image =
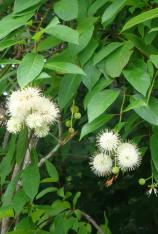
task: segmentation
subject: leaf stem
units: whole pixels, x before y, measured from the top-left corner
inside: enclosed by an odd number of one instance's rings
[[[158,75],[158,71],[157,70],[154,76],[150,87],[148,92],[147,99],[147,103],[149,103],[150,98],[154,85],[156,79],[157,73]]]

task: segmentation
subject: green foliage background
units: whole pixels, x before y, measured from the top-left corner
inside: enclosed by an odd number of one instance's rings
[[[140,0],[64,0],[56,1],[34,0],[21,1],[3,0],[0,6],[0,62],[1,66],[0,73],[0,91],[2,107],[6,101],[5,94],[28,85],[39,86],[46,96],[52,97],[60,106],[63,131],[63,139],[70,137],[70,141],[58,150],[53,158],[53,165],[50,161],[39,171],[37,167],[37,161],[51,150],[56,142],[50,135],[38,142],[37,148],[32,151],[32,163],[22,174],[24,188],[15,194],[14,199],[10,199],[16,184],[10,183],[12,169],[15,162],[20,163],[23,159],[26,148],[27,139],[25,130],[20,136],[10,136],[8,146],[0,150],[2,160],[0,166],[2,199],[1,204],[0,217],[14,217],[20,213],[20,220],[16,230],[11,226],[10,233],[27,233],[51,233],[55,234],[76,233],[85,234],[98,232],[80,218],[80,211],[84,211],[92,216],[99,225],[104,224],[105,234],[145,234],[158,233],[158,202],[155,196],[147,197],[145,193],[149,187],[142,187],[137,183],[140,177],[148,178],[153,172],[155,183],[158,183],[158,137],[157,129],[158,121],[158,84],[157,80],[158,58],[158,47],[157,43],[158,33],[158,1]],[[95,142],[95,136],[103,128],[110,128],[120,133],[124,140],[128,139],[138,144],[143,155],[143,162],[140,168],[135,172],[120,175],[108,189],[105,185],[105,178],[101,179],[96,177],[89,169],[89,156],[93,154],[96,149]],[[65,123],[72,118],[71,109],[73,103],[78,106],[82,118],[78,120],[73,119],[74,136],[70,136]],[[53,217],[49,224],[44,226],[34,225],[44,219],[40,209],[46,208],[46,215]],[[72,209],[73,198],[77,192],[82,192],[77,204],[77,212],[73,214]],[[5,133],[5,121],[3,120],[1,125],[0,136],[2,143]],[[52,179],[50,184],[39,182],[48,176]],[[44,196],[39,193],[46,187],[50,193]],[[57,136],[57,127],[52,127],[51,133]],[[6,190],[7,184],[11,184],[10,191]],[[77,223],[75,229],[71,223]],[[66,220],[70,221],[65,227]]]

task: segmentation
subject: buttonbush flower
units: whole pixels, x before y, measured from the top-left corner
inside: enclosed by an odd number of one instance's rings
[[[90,165],[92,170],[96,175],[101,176],[105,176],[111,173],[112,169],[113,162],[112,161],[111,157],[108,155],[103,153],[99,153],[91,157]]]
[[[39,137],[43,137],[47,135],[49,131],[50,127],[50,125],[54,123],[58,119],[59,115],[59,110],[57,106],[53,101],[48,98],[44,97],[41,92],[38,88],[30,87],[28,87],[21,90],[16,91],[12,93],[8,100],[7,107],[10,118],[8,121],[7,127],[8,131],[12,133],[17,133],[21,131],[22,126],[26,126],[32,130],[33,130],[35,134]]]
[[[117,134],[112,131],[110,131],[106,130],[102,132],[98,135],[97,140],[97,144],[100,150],[103,151],[107,152],[111,152],[116,150],[120,142],[118,134]]]
[[[118,163],[120,168],[126,170],[133,170],[140,165],[141,161],[141,159],[139,151],[135,145],[127,142],[119,145],[117,151],[117,155]]]

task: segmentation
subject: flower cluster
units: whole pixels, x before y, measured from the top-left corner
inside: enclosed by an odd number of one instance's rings
[[[50,127],[50,125],[56,121],[58,119],[59,115],[59,110],[55,103],[49,99],[43,96],[38,88],[30,87],[28,87],[21,90],[16,91],[12,93],[8,100],[7,107],[10,118],[7,123],[7,127],[8,131],[15,134],[21,131],[21,129],[25,126],[34,131],[34,134],[38,137],[44,137],[48,134]]]
[[[102,132],[97,136],[97,145],[99,150],[100,151],[90,158],[90,164],[91,168],[96,175],[101,176],[106,176],[112,173],[114,174],[118,174],[120,169],[123,171],[128,171],[133,170],[140,165],[141,161],[140,153],[136,145],[133,144],[128,142],[122,142],[119,135],[111,131],[106,130]]]

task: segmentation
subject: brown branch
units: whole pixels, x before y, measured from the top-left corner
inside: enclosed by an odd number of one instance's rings
[[[87,221],[93,225],[97,230],[99,234],[106,234],[104,232],[92,217],[88,214],[82,211],[81,210],[81,214],[86,220],[87,218]]]
[[[55,154],[62,144],[62,125],[60,120],[57,121],[58,127],[59,137],[57,145],[44,157],[39,161],[38,166],[39,167],[41,167],[45,162],[47,160],[53,156]]]

